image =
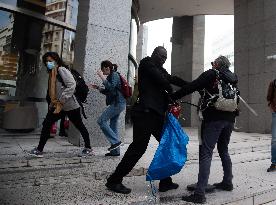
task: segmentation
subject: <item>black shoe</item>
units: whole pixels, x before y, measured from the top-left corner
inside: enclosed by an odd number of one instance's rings
[[[180,186],[176,183],[170,182],[172,183],[165,184],[161,184],[160,182],[159,187],[159,192],[165,192],[169,190],[176,189]]]
[[[108,148],[108,152],[109,151],[113,150],[117,148],[121,145],[121,142],[117,142],[119,143],[112,144],[110,148]]]
[[[214,192],[215,190],[215,186],[208,184],[207,185],[206,189],[205,187],[205,192],[208,193]],[[195,191],[197,184],[190,184],[192,185],[188,185],[187,188],[188,191]]]
[[[109,152],[110,153],[106,153],[105,156],[120,156],[120,154],[113,154]]]
[[[121,183],[116,184],[110,183],[107,182],[105,185],[108,189],[117,193],[127,194],[131,193],[131,189],[130,189],[126,187]]]
[[[196,203],[203,204],[206,202],[206,197],[203,195],[196,194],[192,194],[188,196],[183,196],[182,199],[183,201]]]
[[[267,172],[272,172],[276,171],[276,164],[271,164],[271,165],[267,170]]]
[[[218,183],[214,183],[213,186],[217,189],[218,189],[226,191],[232,191],[233,189],[233,184],[226,184],[222,182]]]
[[[29,155],[41,158],[43,157],[43,152],[40,151],[36,148],[35,148],[31,150],[29,154]]]
[[[89,148],[85,148],[77,155],[80,157],[86,157],[95,155],[93,152],[93,150]]]

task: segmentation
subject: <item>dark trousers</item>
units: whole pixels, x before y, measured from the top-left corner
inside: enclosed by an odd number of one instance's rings
[[[223,179],[223,183],[232,184],[232,177],[233,179],[232,170],[232,164],[231,159],[228,152],[228,145],[230,141],[230,137],[233,129],[233,123],[228,121],[220,120],[221,121],[202,122],[202,145],[199,146],[199,171],[198,178],[197,187],[195,191],[196,194],[205,195],[205,189],[207,185],[209,177],[212,158],[214,148],[217,143],[218,152],[221,159],[224,174]]]
[[[158,142],[160,142],[164,121],[164,117],[161,116],[152,111],[146,112],[136,112],[132,113],[133,127],[133,142],[129,146],[124,156],[121,161],[118,165],[115,171],[107,180],[110,183],[122,183],[123,177],[127,175],[133,168],[146,151],[151,135],[155,137]],[[172,180],[169,176],[168,178],[161,180],[160,184],[172,183]]]
[[[65,121],[66,115],[65,114],[61,117],[60,122],[60,129],[59,133],[61,134],[65,134],[66,133],[64,123],[65,125]]]
[[[45,145],[47,141],[50,137],[50,129],[53,123],[57,121],[62,118],[62,117],[67,115],[69,119],[72,123],[80,132],[84,140],[85,146],[87,148],[91,148],[89,134],[84,124],[83,123],[81,116],[80,108],[76,109],[68,111],[61,111],[60,113],[56,114],[55,115],[52,111],[48,111],[48,112],[45,119],[44,118],[42,130],[41,132],[39,144],[37,148],[39,151],[43,151]]]

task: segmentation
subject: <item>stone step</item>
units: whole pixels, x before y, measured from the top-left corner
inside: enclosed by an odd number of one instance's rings
[[[30,157],[26,151],[22,156],[15,157],[15,159],[10,157],[6,157],[1,156],[0,163],[0,172],[9,169],[45,167],[52,166],[57,166],[77,164],[104,164],[102,165],[104,168],[106,163],[114,164],[118,164],[122,157],[113,157],[115,158],[104,157],[104,152],[105,148],[96,148],[96,156],[92,156],[85,158],[81,158],[77,156],[79,149],[75,149],[78,151],[62,152],[46,153],[44,158],[35,158],[31,156]],[[250,146],[245,146],[247,142],[244,144],[240,142],[238,148],[236,145],[229,149],[229,152],[233,160],[233,163],[239,163],[257,160],[262,159],[266,159],[270,157],[270,143],[267,142],[259,144],[251,142]],[[188,146],[188,163],[197,163],[198,157],[198,146],[197,142],[191,142]],[[155,152],[156,146],[149,146],[146,154],[152,156],[150,157],[148,156],[143,158],[143,167],[147,164],[149,164]],[[215,148],[213,156],[214,160],[219,160],[219,156]],[[124,145],[122,148],[122,154],[127,150],[128,145]]]

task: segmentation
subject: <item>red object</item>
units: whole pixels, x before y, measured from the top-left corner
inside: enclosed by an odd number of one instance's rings
[[[119,73],[121,84],[121,91],[124,97],[127,98],[132,96],[132,88],[124,77],[120,74]]]
[[[173,114],[176,118],[179,118],[181,110],[181,106],[177,103],[170,105],[169,110],[169,112]]]
[[[55,123],[53,123],[51,127],[50,132],[51,135],[55,135],[57,131],[57,124]]]
[[[69,119],[65,119],[64,124],[64,129],[69,129]]]

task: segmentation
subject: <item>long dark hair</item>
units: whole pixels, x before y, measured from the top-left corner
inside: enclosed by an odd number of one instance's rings
[[[47,63],[47,57],[50,57],[54,59],[58,66],[59,67],[64,67],[68,69],[69,68],[68,65],[67,66],[59,56],[58,53],[54,52],[47,52],[43,55],[42,60],[43,62],[46,67],[47,67],[46,61]]]
[[[111,72],[116,71],[117,71],[118,66],[115,64],[111,64],[113,63],[107,60],[104,61],[102,61],[101,64],[101,69],[103,69],[105,67],[109,67],[111,70]]]

